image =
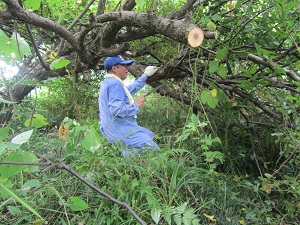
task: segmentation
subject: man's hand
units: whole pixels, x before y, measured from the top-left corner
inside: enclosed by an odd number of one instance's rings
[[[144,72],[144,74],[145,74],[149,77],[153,75],[158,69],[156,66],[150,66],[146,67],[146,68]]]
[[[135,102],[140,109],[144,104],[145,96],[145,95],[142,95],[136,99]]]

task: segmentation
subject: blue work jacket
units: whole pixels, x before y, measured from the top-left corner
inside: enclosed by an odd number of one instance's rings
[[[158,148],[157,144],[153,140],[154,134],[149,130],[143,127],[139,126],[136,119],[136,115],[140,112],[140,110],[136,103],[130,104],[129,100],[123,87],[120,81],[111,77],[106,77],[101,85],[99,94],[100,126],[101,133],[105,136],[108,141],[112,143],[120,143],[124,147],[128,149],[148,147]],[[147,76],[144,74],[131,84],[126,86],[131,95],[135,94],[138,91],[146,84]]]

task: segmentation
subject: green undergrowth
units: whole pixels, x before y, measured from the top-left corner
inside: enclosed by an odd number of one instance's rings
[[[222,111],[194,114],[179,102],[157,94],[153,94],[148,97],[138,117],[139,124],[148,128],[155,133],[155,141],[161,146],[161,151],[149,152],[127,158],[121,157],[121,151],[107,142],[99,132],[98,119],[94,116],[98,109],[92,108],[80,117],[81,121],[69,117],[61,111],[57,116],[53,111],[47,111],[47,107],[56,107],[55,103],[46,105],[47,99],[34,104],[29,100],[17,106],[19,113],[9,125],[0,129],[0,161],[38,162],[37,154],[57,163],[58,158],[57,153],[61,154],[62,161],[87,181],[116,199],[131,206],[134,212],[148,224],[174,225],[215,224],[299,224],[300,207],[299,162],[299,128],[277,127],[265,127],[246,124],[244,118],[240,116],[238,110],[224,107]],[[46,172],[42,170],[48,166],[14,166],[0,165],[0,204],[1,224],[138,224],[137,220],[123,207],[111,201],[86,185],[66,170],[59,168],[53,168]]]
[[[165,146],[158,152],[147,152],[141,155],[127,158],[122,157],[119,150],[115,148],[97,133],[98,126],[97,121],[93,123],[82,125],[72,119],[64,119],[65,124],[69,127],[66,143],[61,141],[62,136],[42,136],[38,130],[34,130],[31,138],[18,149],[2,152],[1,159],[5,158],[11,153],[29,153],[40,154],[56,162],[57,157],[55,149],[61,151],[63,161],[87,180],[103,191],[120,201],[126,203],[148,224],[279,224],[282,220],[287,221],[291,224],[297,224],[299,212],[299,199],[295,198],[299,193],[299,178],[286,176],[279,179],[276,175],[267,174],[257,179],[246,174],[235,175],[217,170],[224,160],[222,153],[217,154],[215,148],[219,146],[219,140],[208,136],[204,136],[193,143],[202,149],[202,154],[198,151]],[[1,206],[2,224],[137,224],[136,220],[125,208],[118,205],[96,192],[66,171],[61,169],[52,169],[46,173],[42,171],[43,167],[37,170],[29,171],[27,167],[11,176],[2,175],[1,182],[21,199],[21,202],[5,191],[1,190],[2,201]],[[190,130],[187,136],[182,135],[178,137],[183,142],[194,135],[193,128],[188,126]],[[34,214],[27,205],[32,207],[39,214]],[[194,116],[188,121],[191,123],[198,117]]]

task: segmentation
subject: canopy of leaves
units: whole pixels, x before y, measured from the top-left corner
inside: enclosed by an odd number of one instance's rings
[[[61,1],[23,1],[21,5],[17,0],[5,0],[1,3],[0,58],[7,63],[19,66],[19,72],[8,89],[3,89],[1,93],[3,99],[20,102],[34,88],[33,84],[28,85],[24,80],[42,80],[53,77],[70,75],[75,82],[83,78],[87,83],[90,71],[102,71],[104,58],[109,55],[121,54],[125,57],[134,59],[135,64],[130,67],[130,72],[136,77],[141,75],[145,65],[156,65],[161,68],[148,82],[151,86],[166,85],[159,90],[162,95],[166,95],[190,105],[197,111],[202,111],[201,104],[211,108],[228,106],[228,101],[234,100],[237,108],[246,108],[248,116],[243,115],[248,122],[266,122],[264,117],[258,120],[251,116],[261,112],[268,117],[280,123],[287,121],[283,112],[298,113],[300,109],[292,105],[295,101],[299,102],[300,63],[299,58],[299,2],[295,0],[284,2],[278,0],[240,1],[198,1],[194,0],[184,1],[141,1],[128,0],[124,2],[112,1],[77,1],[73,0]],[[187,40],[188,32],[197,26],[204,31],[204,42],[197,48],[190,47]],[[2,122],[8,121],[10,114],[2,114]],[[284,103],[286,107],[284,111],[278,108]],[[213,90],[215,96],[208,94]]]

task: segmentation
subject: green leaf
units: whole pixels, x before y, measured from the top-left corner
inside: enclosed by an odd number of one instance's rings
[[[3,51],[3,60],[8,63],[11,63],[12,61],[13,60],[22,61],[25,56],[31,55],[31,52],[29,44],[27,43],[23,37],[22,37],[17,33],[13,32],[12,36],[10,38],[8,43],[4,46]]]
[[[98,134],[96,133],[94,129],[91,129],[86,135],[83,140],[82,145],[85,149],[91,151],[91,152],[95,152],[95,150],[99,149],[101,145],[100,139]]]
[[[228,73],[227,67],[222,64],[220,64],[218,68],[217,72],[222,78],[226,78],[226,77]]]
[[[215,23],[214,23],[211,21],[210,20],[207,24],[207,28],[208,26],[209,31],[215,31],[216,30],[216,26]]]
[[[206,89],[204,89],[201,94],[200,96],[201,100],[203,103],[203,104],[207,103],[211,108],[215,108],[217,106],[218,102],[217,96],[215,96],[214,97],[213,92],[212,92]]]
[[[222,17],[220,15],[216,14],[214,14],[211,19],[214,21],[221,21],[222,19]]]
[[[0,29],[0,56],[2,55],[5,47],[9,41],[9,37],[4,33],[2,29]]]
[[[0,141],[1,141],[5,140],[8,136],[9,132],[11,129],[11,128],[7,126],[3,128],[0,128]]]
[[[72,154],[74,151],[74,144],[70,142],[68,142],[66,146],[67,155],[68,154]]]
[[[31,119],[27,119],[24,124],[27,128],[30,125],[35,127],[36,128],[40,128],[49,124],[48,123],[47,121],[42,115],[38,114],[34,114]]]
[[[21,211],[19,208],[20,207],[12,206],[7,206],[8,211],[13,215],[19,214]]]
[[[209,72],[212,73],[216,72],[218,68],[219,64],[220,63],[216,60],[212,61],[209,63]]]
[[[11,141],[11,143],[17,144],[21,144],[20,145],[24,143],[28,142],[32,134],[33,130],[34,129],[27,131],[26,131],[14,137]]]
[[[37,172],[39,168],[38,166],[18,165],[10,165],[2,164],[4,165],[0,165],[0,175],[5,178],[9,178],[19,173],[24,169],[29,172]],[[7,162],[25,162],[36,163],[38,162],[38,158],[32,153],[26,152],[16,153],[18,152],[12,152],[2,161]]]
[[[132,183],[131,186],[131,190],[134,190],[135,188],[135,187],[139,186],[139,181],[138,183],[137,179],[133,179],[131,182]]]
[[[0,181],[0,186],[5,192],[11,196],[20,203],[26,208],[38,217],[42,219],[43,220],[44,220],[37,211],[28,204],[18,196],[11,190],[8,188]]]
[[[268,173],[263,174],[267,177],[265,178],[273,178],[273,175],[272,175]]]
[[[212,96],[207,100],[207,104],[213,109],[218,105],[218,99]]]
[[[41,2],[41,0],[25,0],[24,3],[25,8],[30,9],[28,10],[34,11],[40,8]]]
[[[193,131],[196,131],[198,128],[198,124],[199,120],[197,116],[198,115],[192,114],[190,119],[191,123],[188,124],[190,124]]]
[[[31,180],[26,181],[23,186],[23,187],[28,188],[39,187],[40,185],[40,184],[39,180],[35,179],[31,179]]]
[[[82,132],[80,131],[84,131],[88,129],[88,126],[76,126],[75,129],[74,136],[78,137],[77,136]]]
[[[299,0],[298,2],[296,1],[292,2],[287,3],[287,6],[286,4],[287,9],[291,9],[290,10],[297,7],[299,3]]]
[[[138,8],[143,9],[144,8],[145,0],[135,0],[136,4],[138,7]]]
[[[154,208],[158,206],[158,201],[156,197],[149,193],[148,192],[146,196],[147,202],[150,208]]]
[[[70,208],[74,211],[78,211],[88,209],[89,207],[87,203],[85,201],[78,197],[73,197],[70,202],[69,204]]]
[[[250,72],[252,75],[255,74],[258,68],[258,65],[254,65],[250,70]]]
[[[0,155],[2,155],[5,151],[10,150],[14,150],[18,149],[21,145],[8,142],[0,142]]]
[[[224,59],[226,57],[227,53],[227,48],[225,48],[218,50],[216,53],[216,58],[220,60]]]
[[[206,89],[204,89],[201,93],[200,97],[203,104],[204,103],[205,104],[211,96],[210,91]]]
[[[60,69],[70,64],[70,61],[62,58],[58,58],[60,59],[56,59],[51,62],[50,67],[51,70]]]
[[[158,224],[160,220],[160,210],[156,209],[157,208],[152,208],[151,211],[151,217],[155,223],[156,224]]]

